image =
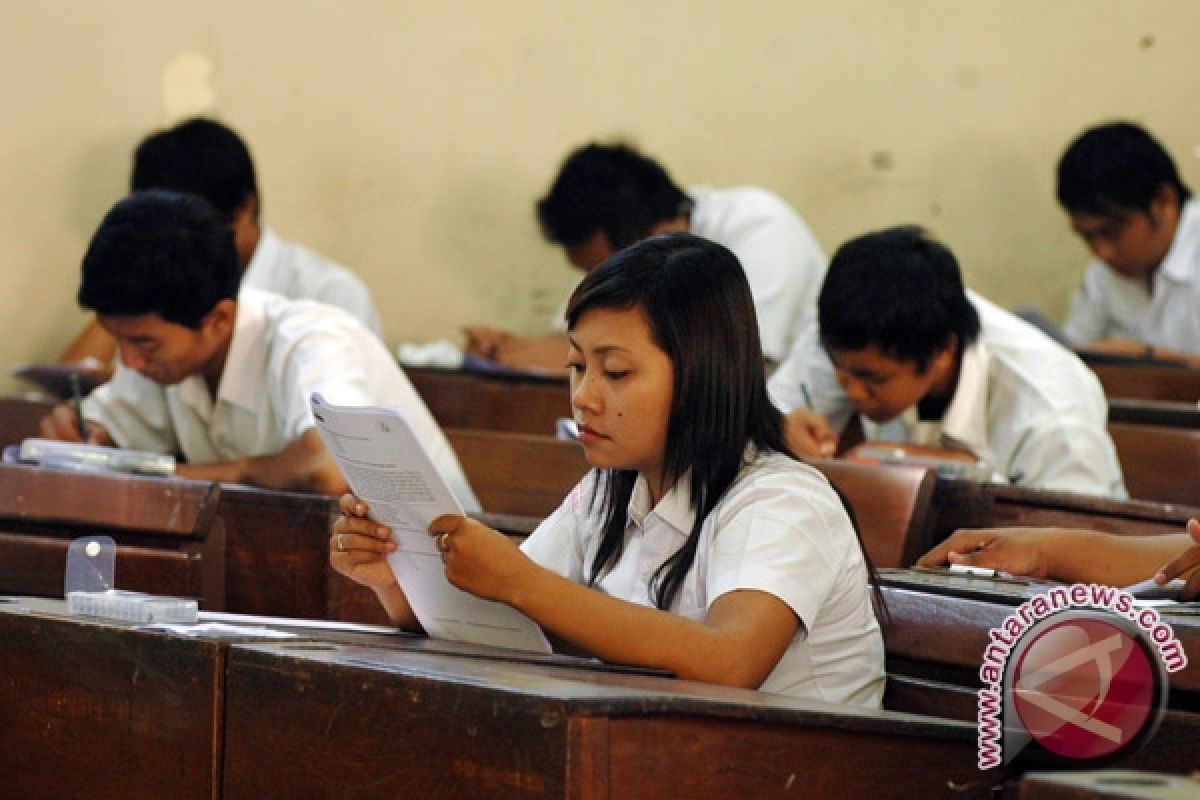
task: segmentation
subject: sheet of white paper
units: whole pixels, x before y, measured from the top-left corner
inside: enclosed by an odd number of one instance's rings
[[[399,548],[388,557],[390,565],[423,629],[432,637],[547,653],[552,650],[540,628],[532,620],[507,605],[477,598],[449,584],[434,538],[427,533],[431,521],[444,514],[465,514],[398,409],[331,406],[315,392],[310,399],[317,427],[356,495],[368,503],[373,518],[391,527]]]
[[[1123,588],[1125,592],[1138,599],[1137,605],[1141,606],[1162,605],[1179,602],[1179,593],[1185,585],[1185,580],[1177,578],[1160,587],[1151,576],[1150,578]]]

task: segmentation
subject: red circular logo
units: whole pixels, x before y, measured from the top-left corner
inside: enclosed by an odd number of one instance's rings
[[[1012,674],[1012,703],[1022,725],[1045,749],[1067,758],[1085,760],[1104,758],[1131,742],[1155,719],[1157,694],[1155,669],[1140,638],[1101,618],[1075,617],[1030,632],[1035,636],[1021,655]]]

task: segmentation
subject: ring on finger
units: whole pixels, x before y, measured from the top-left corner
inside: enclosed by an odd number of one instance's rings
[[[436,546],[439,551],[443,553],[449,552],[449,532],[441,532],[436,539]]]
[[[344,534],[339,532],[336,536],[336,549],[340,552],[344,552],[346,548],[344,542]]]

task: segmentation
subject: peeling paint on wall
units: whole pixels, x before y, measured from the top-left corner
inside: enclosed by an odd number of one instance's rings
[[[170,124],[182,119],[208,113],[215,106],[215,92],[211,83],[213,68],[212,62],[206,57],[198,53],[185,51],[180,53],[167,64],[163,71],[161,82],[163,94],[165,122]]]

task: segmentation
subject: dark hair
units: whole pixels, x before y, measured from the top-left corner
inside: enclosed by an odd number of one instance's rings
[[[874,345],[891,358],[915,363],[923,373],[937,352],[945,347],[953,334],[963,349],[977,339],[980,329],[979,315],[967,298],[958,264],[952,253],[917,226],[902,226],[862,235],[843,244],[832,258],[818,298],[819,331],[822,345],[828,349],[855,351]]]
[[[690,212],[691,200],[671,179],[663,167],[625,143],[607,144],[591,143],[572,152],[564,163],[548,193],[537,202],[536,212],[544,234],[549,241],[567,246],[580,244],[598,232],[605,233],[614,250],[620,250],[648,236],[656,224]]]
[[[1141,127],[1127,122],[1115,122],[1094,127],[1084,132],[1069,145],[1060,160],[1057,171],[1057,195],[1060,205],[1069,212],[1109,216],[1123,209],[1147,211],[1158,192],[1166,185],[1174,188],[1181,204],[1191,196],[1191,191],[1182,181],[1173,160],[1160,143]]]
[[[781,415],[768,399],[762,355],[753,303],[746,277],[735,255],[721,245],[686,233],[649,238],[617,254],[586,276],[571,296],[567,310],[568,327],[573,330],[584,313],[592,309],[639,310],[644,316],[656,344],[669,356],[674,368],[674,398],[669,418],[664,458],[664,478],[668,483],[687,477],[696,521],[686,542],[655,574],[653,588],[656,605],[665,609],[671,604],[695,558],[701,525],[742,469],[747,443],[762,450],[789,453]],[[625,537],[627,507],[637,476],[634,470],[605,470],[604,479],[605,528],[588,583],[592,583],[619,558]]]
[[[248,148],[235,132],[221,123],[205,118],[193,118],[168,129],[148,135],[136,148],[130,190],[162,189],[199,195],[229,220],[252,196],[259,197],[253,163]]]
[[[204,317],[223,299],[236,297],[241,272],[230,226],[205,201],[194,195],[154,190],[136,192],[118,202],[105,216],[90,243],[82,262],[82,279],[78,294],[79,305],[102,315],[135,316],[156,312],[163,320],[198,330]]]

